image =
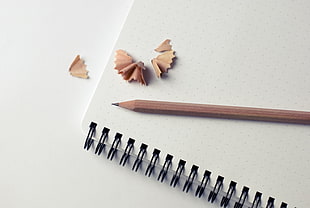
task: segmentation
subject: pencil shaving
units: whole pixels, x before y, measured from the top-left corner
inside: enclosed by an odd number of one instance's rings
[[[142,85],[146,85],[146,83],[143,76],[143,70],[145,70],[144,63],[142,62],[136,62],[138,63],[133,63],[125,67],[118,72],[123,76],[124,81],[125,80],[126,80],[130,82],[134,80],[142,84]]]
[[[142,84],[142,85],[146,85],[146,83],[143,74],[143,70],[145,70],[144,63],[142,62],[137,62],[133,63],[133,58],[126,53],[126,51],[120,49],[116,51],[115,59],[114,61],[115,65],[114,69],[118,70],[118,73],[122,75],[123,79],[129,81],[127,82],[136,81]]]
[[[115,65],[114,69],[118,70],[119,71],[125,67],[131,64],[132,62],[133,64],[133,60],[132,57],[127,54],[124,50],[119,49],[119,50],[116,51],[115,59],[114,61]]]
[[[86,69],[87,66],[84,63],[84,59],[83,61],[80,57],[80,55],[79,56],[78,54],[72,63],[69,69],[70,74],[73,76],[86,79],[89,78],[88,75],[88,71]]]
[[[162,54],[159,55],[155,58],[151,60],[155,73],[159,79],[162,73],[167,73],[169,68],[171,68],[171,65],[173,61],[173,58],[175,58],[174,51],[170,50],[172,51],[167,51]]]
[[[157,52],[163,52],[172,50],[172,46],[170,45],[170,41],[171,40],[167,39],[161,43],[155,50]]]

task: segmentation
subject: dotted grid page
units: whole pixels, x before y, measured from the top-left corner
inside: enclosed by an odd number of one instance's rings
[[[162,164],[167,153],[174,155],[173,169],[181,158],[187,161],[184,173],[189,174],[192,163],[199,166],[198,178],[201,179],[205,169],[211,170],[212,174],[210,183],[214,185],[217,175],[225,176],[223,189],[227,190],[230,180],[237,181],[236,196],[240,196],[242,187],[247,185],[250,189],[248,200],[252,201],[257,190],[263,193],[262,206],[264,207],[269,196],[276,198],[275,207],[279,207],[282,201],[288,203],[290,207],[307,207],[310,203],[310,198],[305,196],[310,192],[310,161],[309,157],[310,137],[310,126],[278,123],[160,115],[138,113],[112,106],[111,103],[135,99],[141,99],[229,105],[310,111],[310,23],[310,1],[241,1],[183,0],[160,0],[154,1],[136,0],[114,49],[124,49],[136,61],[143,61],[146,67],[145,76],[148,86],[143,86],[136,82],[128,83],[114,69],[114,53],[112,55],[84,118],[82,126],[86,135],[90,121],[98,122],[97,133],[105,126],[111,129],[110,143],[115,132],[124,134],[121,146],[125,147],[128,137],[136,138],[135,154],[142,142],[149,144],[149,158],[154,148],[161,149],[161,158],[158,162]],[[157,79],[150,60],[160,54],[154,50],[164,39],[171,39],[171,44],[176,56],[173,66],[161,79]],[[148,187],[148,180],[139,178],[144,187]],[[197,203],[192,207],[205,207],[205,204]],[[166,201],[167,205],[176,205],[177,202]],[[99,137],[100,132],[94,136]],[[183,197],[183,193],[178,194]]]

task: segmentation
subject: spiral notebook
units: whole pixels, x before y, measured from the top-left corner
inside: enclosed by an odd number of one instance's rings
[[[112,103],[136,99],[143,99],[169,101],[285,109],[310,111],[310,97],[309,82],[310,78],[309,63],[310,28],[307,23],[309,3],[300,4],[289,1],[218,1],[200,0],[192,1],[162,0],[152,1],[136,0],[132,8],[84,117],[82,127],[86,138],[84,148],[102,157],[103,161],[110,160],[123,166],[119,171],[133,171],[140,180],[145,180],[144,187],[153,186],[146,178],[152,179],[184,194],[203,201],[203,207],[269,207],[307,207],[310,203],[307,195],[310,191],[310,164],[309,160],[310,134],[310,126],[264,122],[136,113],[113,106]],[[127,83],[114,69],[114,52],[118,49],[124,49],[136,61],[144,62],[146,69],[144,73],[147,87],[135,82]],[[155,76],[150,60],[159,54],[153,50],[165,39],[170,39],[176,58],[172,68],[159,79]],[[128,200],[132,199],[129,192]]]

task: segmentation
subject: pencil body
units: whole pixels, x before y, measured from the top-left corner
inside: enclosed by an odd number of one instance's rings
[[[131,100],[133,101],[128,101],[117,103],[118,106],[124,108],[134,111],[139,112],[161,114],[181,115],[188,116],[210,117],[217,118],[241,119],[250,120],[265,121],[280,122],[302,124],[310,124],[310,112],[287,110],[256,108],[247,107],[227,106],[218,105],[200,104],[185,103],[169,102],[160,101],[140,100]]]

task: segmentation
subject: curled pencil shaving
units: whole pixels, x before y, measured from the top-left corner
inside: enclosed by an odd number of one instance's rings
[[[133,63],[125,67],[118,72],[123,76],[124,80],[131,81],[135,80],[144,85],[146,85],[146,83],[143,76],[143,70],[145,70],[144,63],[142,62],[136,62],[138,63]]]
[[[116,51],[114,63],[115,63],[115,65],[114,69],[118,70],[119,71],[130,64],[134,62],[133,61],[132,57],[127,54],[124,50],[119,49],[119,50]]]
[[[169,68],[171,68],[171,65],[173,61],[173,58],[175,58],[174,51],[170,50],[171,51],[167,51],[162,54],[159,55],[155,58],[151,60],[153,67],[158,78],[160,77],[162,73],[166,72],[167,73]]]
[[[73,76],[86,79],[88,78],[88,71],[86,69],[86,65],[84,63],[84,59],[83,61],[80,57],[80,55],[77,55],[73,62],[72,63],[69,69],[70,74]]]
[[[133,61],[132,57],[128,55],[125,51],[120,49],[116,51],[115,59],[114,64],[115,62],[115,66],[114,69],[118,70],[118,73],[122,75],[123,79],[129,81],[129,82],[134,81],[136,81],[142,84],[142,85],[146,85],[146,83],[143,74],[143,70],[145,70],[144,63],[142,62],[137,62],[133,63]]]
[[[161,43],[155,50],[157,52],[163,52],[172,50],[172,46],[170,45],[170,41],[171,40],[167,39]]]

